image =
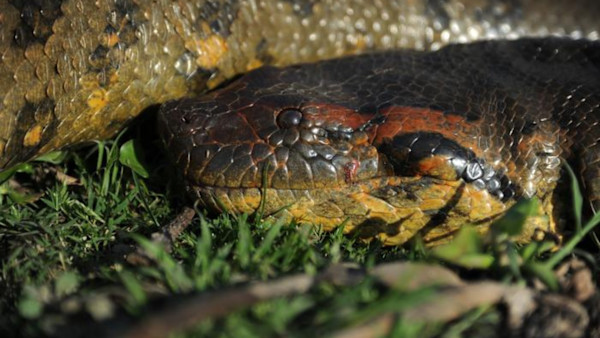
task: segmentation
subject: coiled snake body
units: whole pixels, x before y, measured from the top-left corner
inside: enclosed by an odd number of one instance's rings
[[[210,208],[252,212],[264,201],[264,212],[331,228],[344,222],[347,231],[358,230],[367,236],[377,236],[387,244],[403,243],[420,230],[427,242],[438,242],[466,222],[485,227],[520,196],[539,196],[544,214],[553,215],[552,192],[558,178],[561,158],[577,157],[582,179],[592,203],[600,196],[598,131],[600,47],[597,42],[599,6],[595,1],[441,1],[403,2],[279,0],[251,1],[165,1],[123,0],[107,1],[65,0],[14,1],[0,0],[0,120],[0,167],[6,167],[65,145],[109,136],[147,106],[213,87],[228,78],[266,64],[281,66],[372,50],[399,48],[435,49],[452,42],[558,34],[587,40],[550,38],[454,45],[432,52],[405,51],[386,52],[284,68],[263,67],[216,91],[199,98],[173,102],[161,107],[161,124],[164,138],[189,183],[190,190]],[[526,240],[557,231],[553,217],[532,218],[522,238]]]

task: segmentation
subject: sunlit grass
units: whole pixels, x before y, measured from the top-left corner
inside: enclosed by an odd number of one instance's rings
[[[171,253],[148,240],[150,234],[174,218],[181,204],[176,202],[178,193],[165,180],[164,166],[151,163],[148,168],[137,160],[132,143],[117,140],[99,144],[81,151],[65,153],[47,160],[23,166],[10,173],[28,189],[17,189],[7,181],[10,176],[0,177],[4,182],[0,188],[0,248],[2,264],[0,274],[0,331],[34,336],[50,332],[65,323],[71,313],[85,313],[96,320],[108,318],[120,310],[132,317],[143,317],[152,299],[169,295],[211,291],[250,280],[266,280],[292,273],[314,274],[332,264],[343,262],[369,267],[382,262],[397,260],[445,261],[458,268],[490,271],[490,276],[514,282],[523,282],[536,276],[554,288],[558,287],[550,271],[557,263],[572,252],[576,245],[598,221],[598,217],[578,227],[576,233],[563,249],[553,254],[542,243],[519,247],[504,236],[500,241],[484,243],[473,232],[463,231],[454,245],[432,251],[424,248],[417,241],[404,247],[383,247],[377,242],[365,243],[336,231],[327,234],[316,228],[276,222],[255,221],[247,215],[208,217],[196,217],[190,227],[177,240]],[[301,335],[313,332],[330,333],[347,326],[361,324],[384,313],[396,313],[432,297],[430,289],[408,293],[384,289],[369,279],[355,287],[336,287],[324,284],[307,294],[265,302],[218,320],[205,321],[181,336],[254,336]],[[393,329],[393,333],[411,336],[430,336],[442,333],[485,332],[502,321],[495,308],[477,310],[456,323],[407,323],[399,320]],[[156,264],[149,267],[129,266],[122,257],[133,245],[140,245],[156,258]],[[48,167],[74,178],[78,181],[68,185],[47,174],[42,185],[31,177],[42,175]],[[519,227],[518,220],[514,227],[502,228],[499,234],[509,233]],[[534,207],[523,201],[526,214]]]

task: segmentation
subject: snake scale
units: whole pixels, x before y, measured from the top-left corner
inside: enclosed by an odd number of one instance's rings
[[[0,169],[65,146],[111,136],[146,107],[213,89],[236,75],[259,69],[206,96],[168,103],[160,111],[164,138],[189,183],[189,190],[209,208],[251,212],[265,200],[265,213],[323,225],[327,230],[344,222],[346,230],[377,237],[387,244],[400,244],[420,232],[429,243],[440,241],[466,222],[482,226],[482,230],[520,196],[540,196],[544,215],[533,219],[522,237],[524,241],[556,232],[552,197],[561,158],[578,157],[582,181],[593,204],[600,196],[598,109],[599,58],[598,44],[600,4],[595,1],[444,0],[396,1],[346,0],[224,0],[220,1],[112,0],[0,0]],[[528,39],[445,46],[489,39],[514,39],[555,35],[569,38]],[[363,52],[401,49],[405,50],[310,63]]]

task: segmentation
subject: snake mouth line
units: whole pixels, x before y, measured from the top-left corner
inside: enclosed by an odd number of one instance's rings
[[[404,177],[392,176],[365,180],[343,187],[316,189],[226,188],[199,186],[189,187],[190,191],[204,208],[218,212],[227,212],[235,214],[250,214],[258,212],[265,217],[271,217],[301,224],[317,225],[328,231],[343,224],[346,233],[359,232],[361,237],[369,238],[375,235],[387,245],[394,245],[404,243],[418,233],[424,236],[427,243],[436,243],[449,240],[456,231],[466,224],[472,224],[482,229],[503,214],[515,202],[502,202],[486,190],[479,190],[474,185],[460,181],[449,181],[426,177]],[[530,221],[536,226],[532,228],[547,231],[554,226],[547,218],[540,217]],[[523,241],[532,236],[533,232],[530,231],[523,235]]]
[[[351,181],[344,185],[340,185],[328,187],[307,188],[287,187],[275,187],[267,185],[263,186],[261,185],[252,187],[236,186],[225,186],[201,184],[194,186],[199,189],[218,189],[227,190],[232,192],[239,191],[244,191],[252,189],[256,189],[262,191],[267,189],[275,191],[321,191],[325,192],[335,190],[343,191],[341,190],[353,191],[358,187],[367,187],[374,186],[374,182],[382,182],[386,181],[401,182],[412,185],[419,185],[425,187],[432,185],[449,185],[464,184],[470,186],[475,190],[489,193],[490,198],[493,198],[502,202],[507,202],[517,197],[512,190],[509,197],[500,198],[497,191],[491,191],[475,180],[453,179],[446,179],[437,177],[414,175],[405,176],[393,175],[387,175],[385,176],[377,176]],[[510,189],[513,189],[514,185],[510,185]]]

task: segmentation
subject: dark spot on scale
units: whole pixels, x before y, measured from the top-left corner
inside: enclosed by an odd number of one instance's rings
[[[209,25],[212,31],[218,34],[222,31],[224,30],[224,28],[222,22],[219,20],[213,20]]]
[[[273,62],[274,58],[269,52],[268,48],[268,44],[267,40],[263,38],[257,45],[255,49],[256,51],[257,59],[261,61],[264,64],[270,64]]]
[[[115,7],[118,12],[123,16],[127,16],[131,19],[133,16],[134,12],[138,10],[138,6],[131,0],[119,0],[115,1]]]
[[[307,17],[311,15],[312,15],[314,5],[320,0],[286,0],[284,1],[290,3],[295,14],[302,17]]]
[[[109,51],[109,50],[107,47],[103,46],[98,46],[92,53],[90,56],[90,61],[95,62],[105,59]]]
[[[21,20],[14,32],[13,39],[14,44],[21,48],[25,48],[30,45],[36,43],[44,44],[53,33],[52,27],[56,19],[62,16],[62,12],[60,8],[62,4],[63,0],[9,0],[8,3],[12,5],[19,11]]]
[[[26,48],[31,43],[36,41],[35,37],[33,36],[33,32],[26,26],[22,24],[20,24],[15,30],[14,37],[14,41],[16,45],[22,48]]]
[[[146,21],[140,13],[140,8],[133,0],[117,0],[115,3],[115,8],[111,13],[107,19],[113,29],[106,27],[105,29],[105,33],[110,34],[118,34],[119,39],[118,43],[112,48],[124,48],[135,43],[138,39],[135,33],[142,21]]]
[[[213,33],[226,37],[231,34],[231,26],[237,14],[239,7],[239,0],[226,0],[224,1],[207,1],[203,6],[198,18],[197,26],[200,27],[203,23],[207,23]]]
[[[115,34],[119,31],[116,28],[109,24],[105,26],[104,33],[109,34]]]
[[[100,45],[89,55],[90,70],[95,72],[99,74],[98,79],[99,79],[99,83],[102,87],[106,87],[109,83],[109,77],[105,74],[107,74],[109,69],[114,68],[118,68],[118,63],[111,59],[109,56],[110,49],[101,45]]]
[[[440,28],[448,28],[450,20],[450,17],[448,13],[445,8],[446,0],[427,0],[426,5],[426,10],[428,15],[433,19],[440,23],[442,27]]]
[[[126,23],[126,24],[122,26],[118,33],[119,41],[115,46],[115,48],[120,48],[122,49],[126,47],[134,44],[138,41],[138,37],[136,33],[138,24],[131,20]]]

